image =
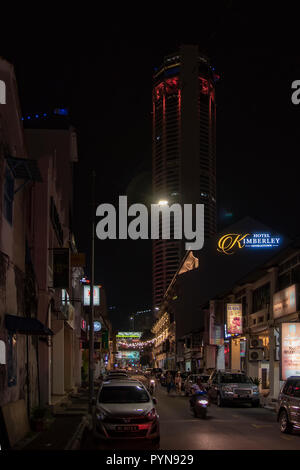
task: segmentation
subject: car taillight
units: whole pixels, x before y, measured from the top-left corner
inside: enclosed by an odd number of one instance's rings
[[[156,417],[156,411],[154,407],[149,413],[146,414],[148,415],[146,415],[149,420],[154,420]]]

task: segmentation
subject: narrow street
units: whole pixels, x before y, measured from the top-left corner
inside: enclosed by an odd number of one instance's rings
[[[280,432],[275,413],[263,408],[251,408],[246,405],[238,406],[228,406],[220,408],[213,404],[209,407],[207,420],[195,419],[189,409],[188,398],[183,396],[167,395],[166,388],[159,386],[154,394],[158,402],[157,407],[160,418],[161,441],[160,450],[300,450],[300,433],[295,432],[291,435],[285,435]],[[126,449],[131,448],[137,450],[144,447],[136,442],[132,444],[114,441],[114,445],[100,447],[103,449]],[[81,450],[95,450],[100,448],[94,444],[92,438],[88,438]]]
[[[280,432],[275,413],[262,408],[251,408],[246,405],[230,407],[228,406],[220,408],[213,404],[209,407],[207,420],[195,419],[190,411],[187,397],[168,396],[165,388],[161,387],[157,390],[158,408],[160,417],[161,441],[161,449],[167,450],[171,449],[190,450],[241,450],[254,449],[259,450],[300,449],[300,434],[285,435]]]

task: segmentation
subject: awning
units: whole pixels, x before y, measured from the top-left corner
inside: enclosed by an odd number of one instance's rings
[[[5,325],[7,329],[12,332],[30,335],[46,336],[53,335],[55,334],[38,320],[34,318],[29,318],[6,314],[5,317]]]

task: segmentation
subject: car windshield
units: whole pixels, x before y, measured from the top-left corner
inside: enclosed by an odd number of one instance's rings
[[[149,397],[145,389],[139,385],[134,386],[125,386],[103,387],[99,396],[99,403],[136,403],[149,402]]]
[[[250,379],[250,378],[245,375],[241,374],[236,374],[232,373],[234,374],[227,374],[221,375],[220,382],[223,383],[252,383]]]
[[[209,378],[209,376],[200,376],[202,382],[207,382]]]

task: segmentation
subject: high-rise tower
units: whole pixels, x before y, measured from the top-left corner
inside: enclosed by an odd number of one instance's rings
[[[208,59],[199,52],[198,46],[190,45],[182,45],[178,53],[165,57],[163,63],[155,73],[153,83],[153,142],[152,146],[153,168],[153,193],[156,204],[161,200],[168,201],[170,206],[173,202],[194,204],[204,203],[205,219],[204,232],[206,240],[216,232],[216,122],[215,83],[217,77]],[[175,273],[184,254],[184,245],[180,240],[153,240],[153,301],[154,307],[159,306],[165,292]]]

